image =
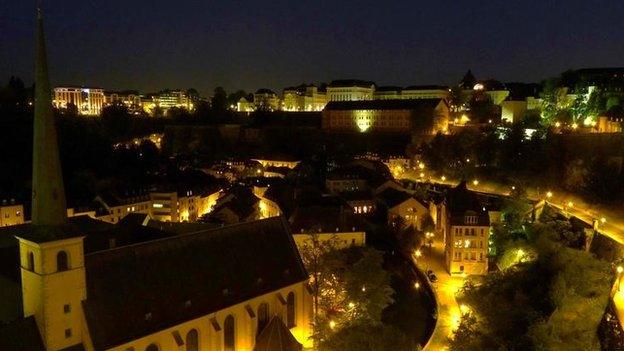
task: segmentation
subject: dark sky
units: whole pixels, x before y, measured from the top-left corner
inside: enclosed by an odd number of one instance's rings
[[[147,92],[165,88],[196,88],[206,95],[219,84],[230,90],[241,88],[248,90],[267,87],[281,91],[283,87],[304,82],[321,82],[339,78],[356,78],[372,80],[382,85],[455,84],[470,67],[478,78],[496,78],[503,81],[536,81],[569,68],[609,66],[624,66],[624,0],[505,0],[405,0],[399,1],[335,0],[331,1],[273,0],[256,1],[216,0],[44,0],[48,46],[53,84],[74,84],[104,87],[108,89],[136,89]],[[34,30],[34,0],[0,0],[0,79],[3,83],[11,75],[21,76],[28,84],[32,81]]]

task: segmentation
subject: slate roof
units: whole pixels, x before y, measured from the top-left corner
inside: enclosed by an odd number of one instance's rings
[[[477,194],[468,190],[465,181],[463,181],[456,187],[448,191],[447,196],[448,212],[450,216],[451,225],[474,226],[489,226],[490,224],[488,212],[479,200]],[[477,223],[469,224],[465,223],[465,216],[472,216],[477,215]]]
[[[45,351],[45,348],[37,326],[33,316],[27,318],[23,318],[11,323],[4,325],[0,325],[0,350],[5,351]]]
[[[342,232],[365,231],[366,223],[363,219],[354,214],[352,210],[334,206],[307,206],[297,208],[294,212],[290,219],[293,235],[304,233],[319,232]]]
[[[86,319],[96,351],[103,350],[152,333],[217,311],[266,293],[297,283],[306,281],[308,276],[302,263],[286,222],[281,216],[268,219],[239,224],[182,236],[153,241],[90,254],[85,257],[88,299],[83,302]]]
[[[404,90],[448,90],[449,88],[448,86],[432,85],[412,85],[414,86],[409,86],[403,89]]]
[[[409,193],[405,192],[392,188],[387,188],[377,195],[378,199],[389,209],[394,207],[408,200],[413,197]]]
[[[371,81],[367,81],[354,79],[339,79],[341,80],[336,80],[332,81],[329,85],[329,87],[352,87],[354,86],[370,88],[373,85],[375,85],[375,83]]]
[[[440,99],[389,99],[385,100],[369,100],[347,101],[331,101],[326,105],[325,110],[414,110],[426,112],[429,112],[435,109],[444,100]]]
[[[284,323],[281,318],[274,316],[269,323],[258,336],[256,343],[254,347],[254,351],[302,351],[302,346],[294,337]]]

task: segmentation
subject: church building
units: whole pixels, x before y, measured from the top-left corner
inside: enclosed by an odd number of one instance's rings
[[[207,350],[230,351],[298,351],[311,346],[312,299],[308,289],[308,276],[297,250],[287,222],[281,217],[204,230],[181,235],[161,236],[155,239],[95,249],[88,242],[98,240],[97,233],[87,233],[67,218],[64,190],[48,75],[42,15],[38,12],[33,166],[32,223],[0,229],[0,242],[13,242],[16,252],[15,269],[19,268],[20,295],[15,304],[21,304],[21,314],[14,320],[0,325],[0,351],[57,351],[61,350],[130,351]],[[0,293],[9,285],[1,284]],[[0,264],[8,264],[6,259],[1,259]]]

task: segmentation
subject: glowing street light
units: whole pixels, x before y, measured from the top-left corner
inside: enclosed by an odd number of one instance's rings
[[[618,274],[622,274],[624,271],[624,267],[620,266],[617,266],[616,270]]]
[[[578,128],[578,124],[577,123],[573,123],[572,126],[573,129],[577,129]]]
[[[553,193],[550,191],[549,190],[546,194],[547,199],[548,198],[552,198],[553,197]]]
[[[446,181],[446,176],[442,175],[444,176],[441,176],[441,180],[444,181]]]
[[[422,178],[424,178],[425,174],[426,173],[422,172],[418,175]]]
[[[425,168],[425,164],[421,162],[419,162],[418,166],[421,170]]]
[[[480,182],[476,179],[472,181],[473,185],[477,186],[479,183]]]
[[[420,286],[419,282],[415,282],[414,285],[415,289],[419,289],[420,287]]]
[[[329,322],[329,325],[332,330],[336,327],[336,322],[332,320]]]
[[[561,123],[560,122],[556,122],[555,125],[555,127],[559,128],[561,125]]]
[[[571,201],[568,201],[567,203],[567,207],[572,208],[574,205],[575,204]]]
[[[414,252],[414,254],[416,257],[420,257],[422,256],[422,252],[418,249]]]
[[[606,223],[606,218],[605,217],[601,217],[600,219],[601,223],[604,223],[602,224]]]

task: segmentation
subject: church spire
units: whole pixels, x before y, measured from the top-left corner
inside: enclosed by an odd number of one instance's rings
[[[46,226],[57,226],[67,224],[66,204],[54,116],[48,71],[42,11],[38,7],[37,12],[35,88],[34,136],[33,141],[32,204],[32,224]]]

